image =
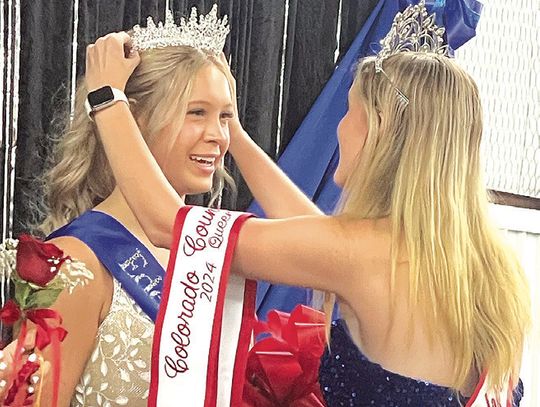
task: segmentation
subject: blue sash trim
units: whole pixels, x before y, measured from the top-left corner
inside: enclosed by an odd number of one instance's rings
[[[51,239],[64,236],[70,236],[79,239],[90,248],[105,267],[121,285],[124,289],[150,318],[155,321],[161,299],[161,295],[165,273],[163,268],[145,245],[141,242],[119,222],[112,217],[104,213],[96,211],[88,211],[72,221],[72,222],[50,234],[47,239]]]

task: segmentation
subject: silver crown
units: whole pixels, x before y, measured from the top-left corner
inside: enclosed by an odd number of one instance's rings
[[[381,43],[382,48],[377,55],[375,65],[377,72],[382,72],[382,62],[390,56],[398,53],[410,51],[430,53],[442,55],[448,55],[448,46],[444,44],[443,36],[445,32],[445,27],[438,27],[435,23],[435,14],[429,15],[425,6],[425,0],[421,0],[417,5],[410,5],[401,13],[397,13],[390,30]]]
[[[229,29],[227,15],[220,20],[217,16],[217,6],[215,3],[210,12],[206,15],[198,15],[197,9],[193,7],[188,21],[182,18],[179,25],[175,24],[172,12],[167,9],[165,23],[159,22],[157,27],[152,18],[148,16],[146,28],[142,28],[138,25],[134,26],[131,35],[133,49],[138,51],[173,46],[187,46],[212,53],[217,56],[222,52]]]
[[[448,55],[448,46],[444,44],[443,36],[445,32],[445,27],[438,27],[435,23],[435,14],[429,15],[425,6],[425,0],[421,0],[417,5],[410,5],[401,13],[397,13],[395,17],[390,30],[386,36],[380,42],[382,48],[378,53],[375,60],[375,71],[384,75],[389,81],[393,87],[397,95],[399,101],[406,107],[409,103],[409,99],[394,83],[388,76],[383,69],[383,63],[386,58],[393,55],[404,52],[421,52],[442,55]]]

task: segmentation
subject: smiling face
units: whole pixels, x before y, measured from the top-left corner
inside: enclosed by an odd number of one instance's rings
[[[348,101],[348,110],[346,114],[340,122],[337,130],[339,146],[340,159],[334,175],[334,181],[338,186],[343,187],[354,168],[356,162],[363,149],[367,137],[368,129],[368,119],[366,110],[360,99],[356,94],[354,84],[349,92]]]
[[[171,126],[166,127],[157,138],[151,149],[166,177],[180,195],[206,193],[212,188],[213,177],[217,167],[221,166],[222,159],[229,147],[229,137],[228,122],[233,116],[233,109],[231,92],[229,84],[224,74],[213,64],[209,64],[200,69],[194,78],[191,92],[188,99],[185,118],[178,134],[171,136]]]

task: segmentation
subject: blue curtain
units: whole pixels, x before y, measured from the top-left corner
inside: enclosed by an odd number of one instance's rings
[[[337,127],[347,108],[347,93],[352,83],[354,68],[360,58],[377,53],[379,46],[379,42],[389,30],[396,13],[417,2],[413,0],[381,0],[375,7],[373,11],[335,71],[277,163],[293,181],[326,213],[333,212],[341,191],[333,182],[333,174],[339,158],[336,133]],[[436,12],[437,24],[445,27],[447,31],[447,41],[452,49],[456,49],[474,36],[482,7],[481,3],[474,0],[427,0],[426,5],[430,13]],[[260,319],[265,319],[268,310],[277,309],[290,312],[298,303],[310,305],[312,292],[308,289],[259,282],[257,294],[257,314]],[[263,217],[265,213],[255,201],[247,210]]]

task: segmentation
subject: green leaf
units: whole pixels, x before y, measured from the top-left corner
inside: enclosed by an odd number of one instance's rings
[[[28,298],[26,304],[26,308],[49,308],[56,300],[59,295],[62,291],[62,289],[52,289],[48,288],[46,289],[37,291],[31,294]]]
[[[27,308],[26,304],[29,297],[33,290],[29,285],[29,284],[21,280],[14,280],[15,286],[15,300],[19,305],[21,309]]]
[[[64,281],[60,278],[58,274],[44,287],[49,290],[50,289],[54,290],[59,289],[61,290],[65,288],[66,285]],[[40,287],[40,289],[43,289],[43,287]]]

